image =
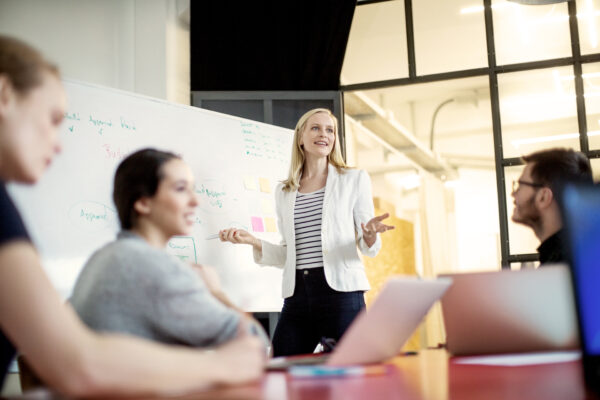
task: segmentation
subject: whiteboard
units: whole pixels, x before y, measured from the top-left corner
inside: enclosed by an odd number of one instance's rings
[[[54,285],[65,299],[70,295],[77,276],[86,261],[94,251],[115,238],[119,228],[117,213],[112,200],[113,177],[118,163],[127,155],[140,148],[153,147],[178,153],[191,167],[196,178],[195,189],[200,201],[191,236],[172,238],[166,250],[183,260],[214,266],[219,273],[224,290],[234,303],[248,311],[278,311],[281,307],[281,269],[260,267],[253,263],[251,246],[225,243],[209,238],[221,229],[232,226],[246,229],[262,239],[279,242],[273,192],[277,183],[287,177],[290,160],[293,131],[275,126],[112,89],[73,81],[64,81],[69,106],[60,132],[63,151],[59,154],[38,184],[33,186],[10,185],[9,190],[21,212],[33,240],[40,252],[44,267]]]

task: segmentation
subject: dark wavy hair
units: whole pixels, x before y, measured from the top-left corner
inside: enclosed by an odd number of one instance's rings
[[[572,149],[560,148],[553,148],[546,150],[539,151],[528,155],[522,156],[522,160],[526,163],[534,163],[531,172],[531,176],[536,183],[540,183],[547,186],[556,194],[560,194],[565,184],[570,183],[593,183],[593,177],[590,163],[587,157],[582,153]]]
[[[134,208],[135,201],[143,197],[150,197],[154,196],[158,188],[160,181],[164,178],[163,167],[168,161],[175,159],[181,159],[181,157],[173,153],[150,148],[146,148],[135,152],[126,157],[119,165],[116,171],[114,181],[113,200],[116,206],[122,230],[123,229],[130,229],[136,226],[138,215]]]

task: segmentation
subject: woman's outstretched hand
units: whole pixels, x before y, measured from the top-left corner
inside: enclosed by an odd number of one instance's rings
[[[377,233],[382,233],[395,228],[394,226],[382,223],[383,220],[389,217],[389,213],[386,213],[379,216],[373,218],[365,224],[366,223],[361,223],[361,227],[363,232],[363,237],[368,247],[371,247],[375,242]]]
[[[261,242],[254,236],[248,232],[242,229],[233,228],[230,228],[219,231],[219,239],[223,242],[230,242],[236,244],[249,244],[261,251],[262,247]]]

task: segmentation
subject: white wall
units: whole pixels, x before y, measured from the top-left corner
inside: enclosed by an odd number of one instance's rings
[[[495,170],[460,168],[459,173],[460,179],[454,182],[453,188],[455,203],[458,267],[460,271],[494,270],[500,267],[501,254],[500,247],[498,201],[496,186]]]
[[[169,0],[0,0],[0,33],[17,37],[35,46],[59,66],[64,77],[125,90],[182,103],[189,104],[189,27],[178,18],[181,10],[185,8],[186,2]]]

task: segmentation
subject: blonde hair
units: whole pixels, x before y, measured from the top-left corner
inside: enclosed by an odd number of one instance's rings
[[[0,76],[6,75],[13,89],[20,95],[25,95],[29,91],[42,83],[44,79],[44,72],[48,72],[59,78],[59,72],[57,67],[45,59],[40,52],[19,39],[3,35],[0,35]]]
[[[328,163],[336,167],[339,173],[343,173],[345,168],[348,168],[342,157],[341,150],[338,138],[338,123],[337,119],[330,110],[323,108],[317,108],[309,111],[300,117],[295,128],[292,151],[291,163],[288,178],[282,182],[284,185],[282,191],[293,191],[298,189],[300,178],[302,174],[305,160],[305,153],[300,143],[303,132],[309,118],[318,113],[325,113],[331,118],[334,124],[334,145],[332,150],[328,156]]]

